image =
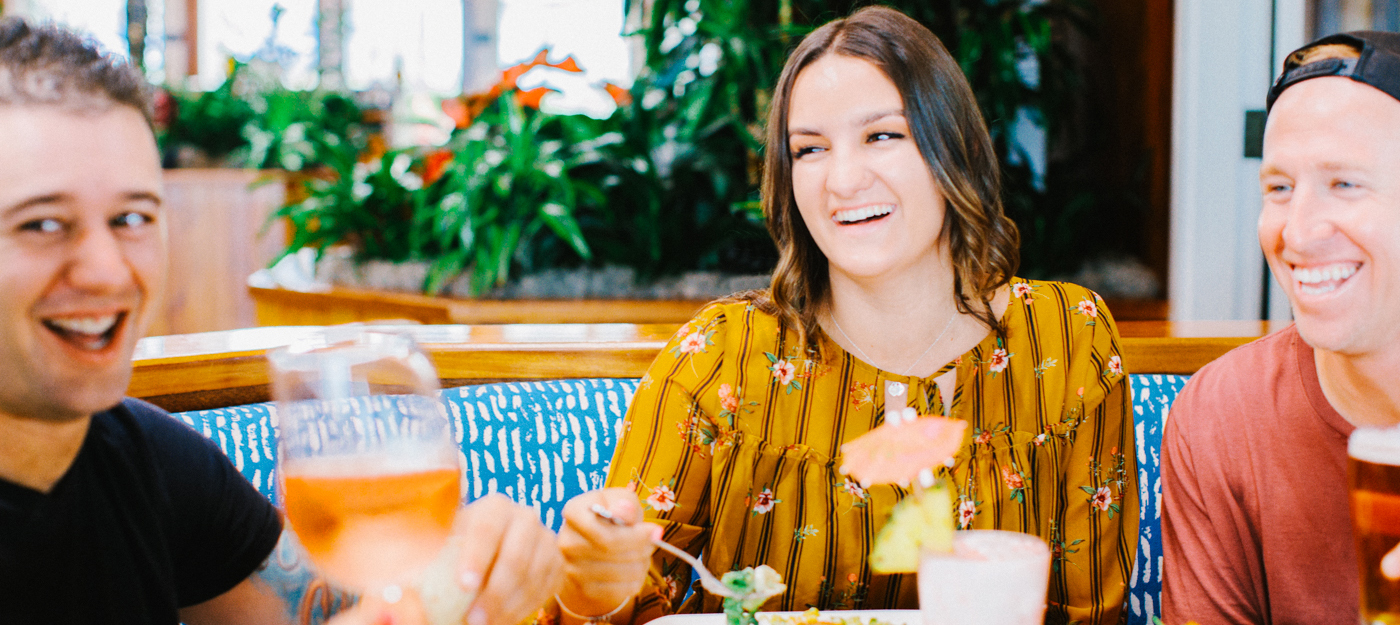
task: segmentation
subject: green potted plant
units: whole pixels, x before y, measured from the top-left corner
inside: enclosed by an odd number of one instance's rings
[[[348,129],[309,137],[314,158],[328,167],[327,175],[305,179],[301,196],[275,212],[271,219],[287,219],[292,231],[286,254],[308,247],[320,253],[332,246],[349,246],[357,262],[376,261],[425,264],[422,292],[438,295],[465,274],[468,292],[474,296],[505,283],[517,265],[530,270],[536,249],[552,237],[586,262],[592,255],[574,215],[581,194],[595,191],[567,175],[572,146],[563,140],[562,118],[537,111],[539,93],[518,91],[511,76],[444,148],[393,150],[363,163],[360,158],[367,145],[349,137]]]

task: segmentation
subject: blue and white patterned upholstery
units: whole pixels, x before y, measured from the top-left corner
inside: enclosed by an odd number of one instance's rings
[[[1129,589],[1127,622],[1131,625],[1149,625],[1159,613],[1162,581],[1161,504],[1161,490],[1160,467],[1163,429],[1170,407],[1189,377],[1178,375],[1136,374],[1130,376],[1133,395],[1134,424],[1137,444],[1137,459],[1139,475],[1140,519],[1138,550]]]
[[[269,500],[275,501],[276,482],[275,475],[277,452],[277,430],[275,406],[271,402],[236,406],[226,408],[173,413],[173,417],[189,425],[198,432],[213,441],[230,458],[237,469]]]
[[[537,507],[545,525],[557,531],[562,524],[563,504],[576,495],[602,486],[617,442],[616,433],[637,388],[637,380],[585,379],[480,385],[449,389],[442,393],[461,443],[465,498],[469,500],[497,491],[520,503]]]
[[[572,496],[602,486],[616,441],[616,431],[635,392],[638,380],[583,379],[468,386],[444,390],[441,395],[460,440],[465,502],[493,492],[501,492],[521,504],[536,506],[544,523],[556,531],[561,526],[563,506]],[[271,402],[218,409],[177,413],[173,416],[215,442],[262,494],[275,502],[277,443],[276,406]]]
[[[469,501],[495,491],[538,509],[542,522],[556,531],[562,524],[562,505],[575,495],[602,486],[617,438],[616,433],[639,383],[634,379],[582,379],[478,385],[444,390],[441,395],[458,434],[464,475],[464,500]],[[1148,625],[1159,611],[1161,586],[1161,511],[1160,454],[1162,429],[1170,406],[1188,376],[1136,374],[1131,376],[1141,503],[1140,536],[1128,601],[1128,624]],[[236,467],[270,500],[275,496],[276,406],[265,403],[173,415],[215,442],[232,459]],[[305,606],[317,602],[315,617],[332,610],[339,598],[314,596],[315,602],[301,602],[310,578],[297,563],[295,552],[277,554],[287,574],[285,596]]]

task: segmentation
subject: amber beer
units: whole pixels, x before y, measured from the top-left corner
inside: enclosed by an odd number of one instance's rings
[[[1364,623],[1400,623],[1400,580],[1389,580],[1381,572],[1381,559],[1400,543],[1400,429],[1359,428],[1350,436],[1348,470],[1351,507],[1360,571],[1361,615]]]
[[[430,563],[442,549],[450,533],[459,498],[459,473],[455,467],[375,467],[376,462],[359,457],[348,463],[346,458],[311,458],[286,466],[282,475],[287,518],[309,556],[331,580],[356,588],[372,588],[405,583]]]

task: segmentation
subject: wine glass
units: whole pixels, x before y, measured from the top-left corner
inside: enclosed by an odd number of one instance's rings
[[[330,328],[323,339],[298,343],[268,354],[274,398],[278,401],[280,487],[288,522],[310,559],[332,583],[364,593],[376,593],[390,603],[398,601],[446,546],[460,499],[458,454],[446,412],[436,396],[439,381],[430,360],[407,335],[356,328]]]

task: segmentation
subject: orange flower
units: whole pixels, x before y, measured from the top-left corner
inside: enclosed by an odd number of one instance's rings
[[[532,69],[539,66],[544,66],[576,73],[583,72],[571,55],[559,63],[549,63],[548,58],[549,48],[544,48],[531,60],[503,70],[501,80],[498,86],[504,90],[515,89],[519,78]]]
[[[756,496],[753,506],[753,512],[759,514],[765,514],[773,509],[777,503],[781,503],[770,488],[766,488]]]
[[[721,384],[718,389],[722,410],[729,412],[737,412],[740,406],[740,399],[733,392],[732,387],[728,384]]]
[[[1114,375],[1122,375],[1123,370],[1120,356],[1114,355],[1109,360],[1107,364],[1107,369],[1106,371]]]
[[[773,377],[778,380],[780,384],[786,385],[792,383],[796,370],[794,365],[787,361],[783,360],[778,360],[771,368]]]
[[[705,352],[706,342],[706,337],[698,332],[694,332],[686,336],[682,341],[679,347],[679,352],[688,354],[701,353]]]
[[[441,102],[440,107],[447,116],[453,119],[456,128],[465,128],[470,122],[469,110],[466,104],[461,97],[451,97],[445,99]]]
[[[563,61],[557,64],[553,64],[545,63],[547,66],[566,71],[577,73],[582,73],[583,70],[578,66],[574,57],[570,55]]]
[[[543,97],[547,94],[556,91],[548,87],[541,86],[527,91],[516,91],[515,96],[517,102],[524,106],[537,109],[539,108]]]
[[[1090,505],[1102,511],[1107,511],[1111,507],[1113,499],[1110,489],[1106,485],[1098,489],[1091,498]]]
[[[677,496],[667,485],[658,485],[645,501],[654,509],[661,512],[666,512],[675,508]]]
[[[975,502],[968,500],[962,500],[957,507],[957,521],[960,529],[969,529],[977,512]]]
[[[998,348],[992,352],[989,362],[989,370],[995,373],[1002,371],[1007,367],[1010,355],[1005,349]]]
[[[603,88],[615,102],[617,106],[622,107],[630,105],[632,101],[632,96],[630,91],[612,83],[608,82],[603,82]]]
[[[1003,466],[1000,470],[1003,481],[1007,488],[1014,489],[1024,488],[1024,484],[1022,476],[1017,472],[1007,467]]]
[[[535,67],[539,65],[547,63],[547,57],[548,49],[542,49],[534,59],[511,67],[503,70],[501,79],[496,87],[502,90],[516,89],[518,79],[524,74]]]
[[[454,157],[453,153],[448,150],[439,150],[428,154],[425,158],[424,165],[423,181],[425,185],[429,185],[440,179],[449,164],[450,164]]]

